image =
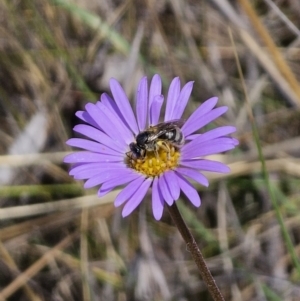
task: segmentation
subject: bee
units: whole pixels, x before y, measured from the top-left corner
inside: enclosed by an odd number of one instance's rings
[[[183,145],[185,141],[181,128],[184,124],[184,120],[179,119],[169,121],[160,123],[154,126],[151,126],[145,130],[139,133],[136,137],[136,142],[129,143],[130,153],[129,157],[135,160],[138,159],[144,159],[146,155],[147,151],[152,152],[153,151],[158,158],[158,153],[159,148],[163,148],[167,152],[169,157],[170,151],[170,145],[177,147],[179,147]]]

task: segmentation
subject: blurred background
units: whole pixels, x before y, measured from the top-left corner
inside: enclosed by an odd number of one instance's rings
[[[193,79],[195,85],[185,115],[189,115],[210,96],[219,96],[219,105],[227,105],[230,110],[214,126],[235,125],[240,145],[235,151],[214,157],[230,166],[232,172],[227,175],[206,174],[210,180],[209,189],[197,186],[203,205],[195,210],[184,197],[178,201],[179,208],[193,233],[226,300],[242,301],[267,300],[300,300],[300,102],[300,0],[213,0],[209,1],[181,0],[124,0],[0,0],[0,291],[0,300],[65,300],[101,300],[136,301],[153,300],[206,301],[211,299],[183,241],[166,211],[159,223],[152,216],[150,199],[125,220],[113,205],[117,190],[99,200],[94,189],[84,191],[82,182],[75,182],[68,174],[68,166],[62,163],[63,157],[71,150],[64,142],[74,135],[71,128],[80,121],[73,115],[88,102],[96,102],[104,91],[109,93],[108,81],[112,77],[118,78],[133,101],[138,78],[159,73],[163,79],[165,96],[172,77],[179,76],[182,84]]]

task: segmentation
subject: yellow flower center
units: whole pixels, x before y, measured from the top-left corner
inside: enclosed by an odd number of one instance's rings
[[[157,152],[151,151],[147,151],[144,159],[139,159],[135,160],[132,158],[127,157],[126,162],[129,167],[149,177],[153,177],[158,176],[162,173],[166,171],[174,168],[178,166],[179,162],[180,154],[179,150],[170,145],[170,150],[168,151],[160,147]]]

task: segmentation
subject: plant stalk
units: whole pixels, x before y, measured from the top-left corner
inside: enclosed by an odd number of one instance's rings
[[[214,301],[225,301],[217,285],[206,264],[203,256],[193,236],[187,226],[181,215],[175,202],[174,202],[172,206],[167,206],[170,214],[173,220],[181,235],[186,243],[188,251],[190,252],[200,272],[201,276],[207,287],[209,292],[211,295]]]

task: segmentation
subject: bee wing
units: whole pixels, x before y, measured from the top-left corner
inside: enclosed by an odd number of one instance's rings
[[[185,120],[181,119],[175,119],[169,121],[160,123],[154,126],[151,126],[153,133],[148,139],[149,142],[157,140],[159,137],[163,135],[170,130],[174,129],[174,127],[179,127],[180,129],[183,125]]]
[[[157,128],[158,132],[159,130],[163,130],[165,129],[166,131],[171,129],[175,127],[173,126],[176,126],[180,128],[182,127],[185,121],[186,120],[180,119],[176,119],[172,120],[160,123],[152,127]]]
[[[158,139],[159,137],[160,136],[167,132],[165,129],[164,131],[160,131],[155,133],[153,133],[148,137],[147,142],[149,142],[147,143],[152,142]]]

